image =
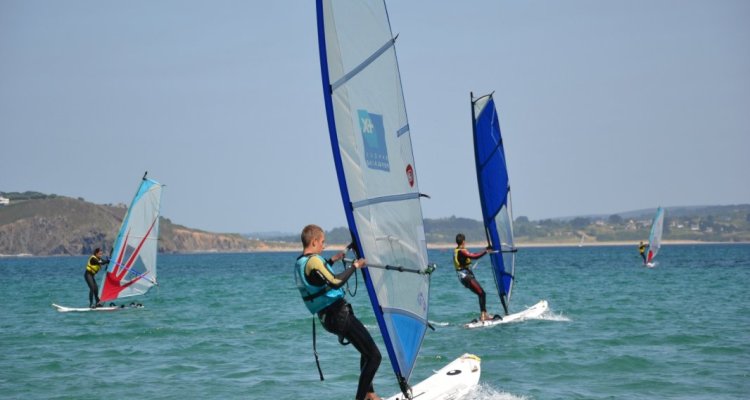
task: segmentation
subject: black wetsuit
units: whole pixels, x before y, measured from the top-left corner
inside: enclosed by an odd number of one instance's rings
[[[340,299],[318,313],[319,319],[326,330],[338,336],[341,344],[351,343],[361,353],[360,366],[360,375],[356,399],[365,399],[367,392],[374,392],[372,383],[382,358],[379,349],[366,328],[354,314],[352,307],[344,299]],[[334,287],[341,287],[354,272],[355,268],[351,267],[334,277],[338,282],[331,282],[315,269],[311,275],[306,276],[310,284],[320,286],[324,284]]]
[[[462,267],[457,267],[457,270],[460,274],[460,282],[467,288],[477,295],[481,312],[486,312],[486,293],[476,279],[473,273],[469,268],[470,263],[469,259],[478,259],[486,253],[479,253],[475,254],[469,252],[465,249],[459,249],[456,255],[457,263]]]
[[[473,272],[466,270],[462,271],[465,275],[460,281],[463,285],[474,293],[478,296],[480,311],[482,312],[486,312],[486,293],[478,282],[475,278]]]
[[[89,288],[89,299],[90,307],[93,307],[100,303],[100,299],[98,295],[98,287],[95,278],[95,272],[91,272],[87,267],[84,273],[85,280]],[[88,259],[88,264],[97,265],[101,268],[107,263],[93,255]],[[95,298],[96,302],[93,302]]]

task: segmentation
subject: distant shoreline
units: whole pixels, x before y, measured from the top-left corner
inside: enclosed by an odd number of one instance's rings
[[[563,242],[557,243],[553,242],[535,243],[524,242],[515,244],[519,248],[540,248],[563,247],[579,247],[580,242]],[[745,245],[750,244],[750,242],[714,242],[683,240],[671,240],[667,241],[662,241],[662,245],[701,245],[732,244]],[[610,242],[594,242],[584,243],[581,247],[629,246],[637,247],[640,241],[612,241]],[[263,252],[273,253],[274,252],[296,252],[301,251],[301,245],[299,246],[286,246],[247,251],[252,253]],[[435,243],[426,245],[429,250],[438,250],[453,249],[456,245],[452,243]],[[332,244],[326,246],[325,251],[341,251],[347,247],[342,244]],[[466,247],[470,249],[483,249],[487,243],[469,243]],[[202,253],[215,253],[213,252],[199,252]],[[194,254],[192,253],[179,253],[182,254]]]
[[[637,247],[640,242],[634,241],[614,241],[610,242],[592,242],[581,245],[577,242],[564,242],[556,243],[552,242],[540,243],[516,243],[518,249],[529,248],[577,247],[583,247],[630,246]],[[243,251],[222,251],[214,250],[187,252],[160,252],[159,255],[170,254],[179,254],[183,255],[198,254],[231,254],[254,253],[272,253],[295,252],[301,251],[300,246],[290,246],[266,248]],[[663,241],[661,245],[715,245],[719,244],[728,245],[748,245],[750,242],[712,242],[685,240],[673,240],[669,241]],[[15,255],[0,254],[0,258],[51,257],[61,257],[65,255],[36,255],[24,253]],[[428,250],[447,250],[455,248],[455,244],[449,243],[427,244]],[[326,247],[325,251],[342,251],[347,247],[342,244],[334,244]],[[485,243],[470,243],[465,246],[469,249],[474,249],[478,250],[485,247]],[[71,257],[82,257],[86,255],[67,255]]]
[[[526,242],[516,243],[516,248],[555,247],[590,247],[613,246],[633,246],[637,247],[640,241],[620,241],[598,242],[585,242],[581,244],[577,242]],[[671,241],[662,241],[662,245],[680,245],[703,244],[750,244],[750,242],[711,242],[687,240],[673,240]],[[434,249],[455,248],[456,244],[446,243],[434,244],[427,245],[428,249]],[[484,248],[487,243],[473,243],[467,244],[466,248]]]

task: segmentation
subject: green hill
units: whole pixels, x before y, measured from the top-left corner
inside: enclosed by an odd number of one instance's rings
[[[10,205],[0,207],[0,255],[30,254],[35,255],[88,255],[95,247],[101,247],[107,252],[114,241],[126,209],[125,205],[99,205],[68,197],[31,192],[18,193],[0,193],[4,197],[10,199]],[[515,243],[522,245],[578,243],[583,235],[586,244],[647,240],[655,208],[608,215],[594,215],[533,221],[521,215],[514,220]],[[750,204],[737,205],[665,208],[664,241],[750,242]],[[249,238],[239,234],[212,233],[185,227],[162,217],[160,221],[159,252],[231,252],[277,250],[300,247],[298,234],[267,237],[263,240]],[[463,232],[471,243],[482,243],[485,239],[484,229],[480,221],[453,216],[446,218],[424,220],[428,245],[453,245],[456,233]],[[347,228],[340,227],[327,232],[327,242],[333,244],[348,244],[351,239]]]
[[[125,205],[99,205],[67,197],[26,192],[33,195],[6,193],[2,196],[11,199],[10,205],[0,208],[0,254],[11,255],[25,254],[40,255],[77,255],[90,254],[94,248],[101,247],[108,253],[126,211]],[[173,223],[163,216],[160,220],[159,252],[232,252],[268,250],[281,245],[246,238],[238,234],[218,234],[192,229]]]
[[[652,219],[657,209],[648,209],[609,215],[599,215],[546,219],[533,221],[523,216],[517,217],[514,222],[515,243],[523,245],[546,244],[567,244],[578,243],[583,235],[585,243],[612,243],[616,242],[648,240]],[[681,207],[666,208],[663,239],[667,241],[750,242],[750,203],[740,205]],[[447,218],[431,219],[424,219],[426,239],[429,245],[453,245],[456,233],[465,233],[468,241],[476,243],[486,240],[482,222],[471,219],[452,216]],[[334,244],[345,244],[351,240],[347,228],[335,228],[327,233],[327,242]],[[294,243],[300,242],[296,235],[286,235],[274,239]]]

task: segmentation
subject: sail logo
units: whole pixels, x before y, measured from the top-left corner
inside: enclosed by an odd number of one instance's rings
[[[414,172],[413,168],[411,164],[408,164],[406,168],[406,174],[410,187],[413,187],[414,185],[415,178],[414,177]]]
[[[363,140],[364,146],[366,164],[368,168],[390,172],[390,167],[387,149],[382,115],[370,113],[366,110],[359,109],[358,116],[359,125]]]

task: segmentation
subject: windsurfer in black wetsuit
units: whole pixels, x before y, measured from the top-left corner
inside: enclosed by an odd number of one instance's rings
[[[90,308],[100,307],[101,305],[100,299],[98,295],[98,287],[94,276],[98,273],[102,266],[107,265],[110,261],[107,259],[102,257],[102,252],[100,248],[96,248],[88,259],[84,275],[85,280],[89,288],[89,298]]]
[[[343,345],[351,343],[361,353],[360,366],[360,375],[356,400],[381,400],[375,393],[372,383],[382,358],[378,348],[368,331],[355,315],[351,306],[344,298],[345,293],[342,287],[356,270],[366,265],[366,259],[359,259],[353,262],[351,267],[334,276],[331,265],[344,257],[344,252],[340,253],[326,260],[320,254],[325,246],[325,233],[318,225],[307,225],[300,234],[304,252],[297,260],[295,267],[295,277],[298,289],[309,311],[313,314],[317,313],[320,320],[325,329],[339,337],[339,342]]]
[[[639,247],[639,252],[641,257],[642,257],[644,266],[646,263],[647,265],[647,261],[645,252],[648,245],[643,243],[645,242],[641,241]]]
[[[454,255],[453,259],[455,268],[459,277],[460,282],[467,288],[478,296],[480,311],[480,320],[483,321],[494,319],[487,314],[486,307],[486,293],[475,277],[471,269],[471,264],[472,260],[478,259],[488,253],[487,249],[479,253],[471,253],[465,247],[465,235],[461,233],[456,235],[456,242],[457,246],[454,250]]]

